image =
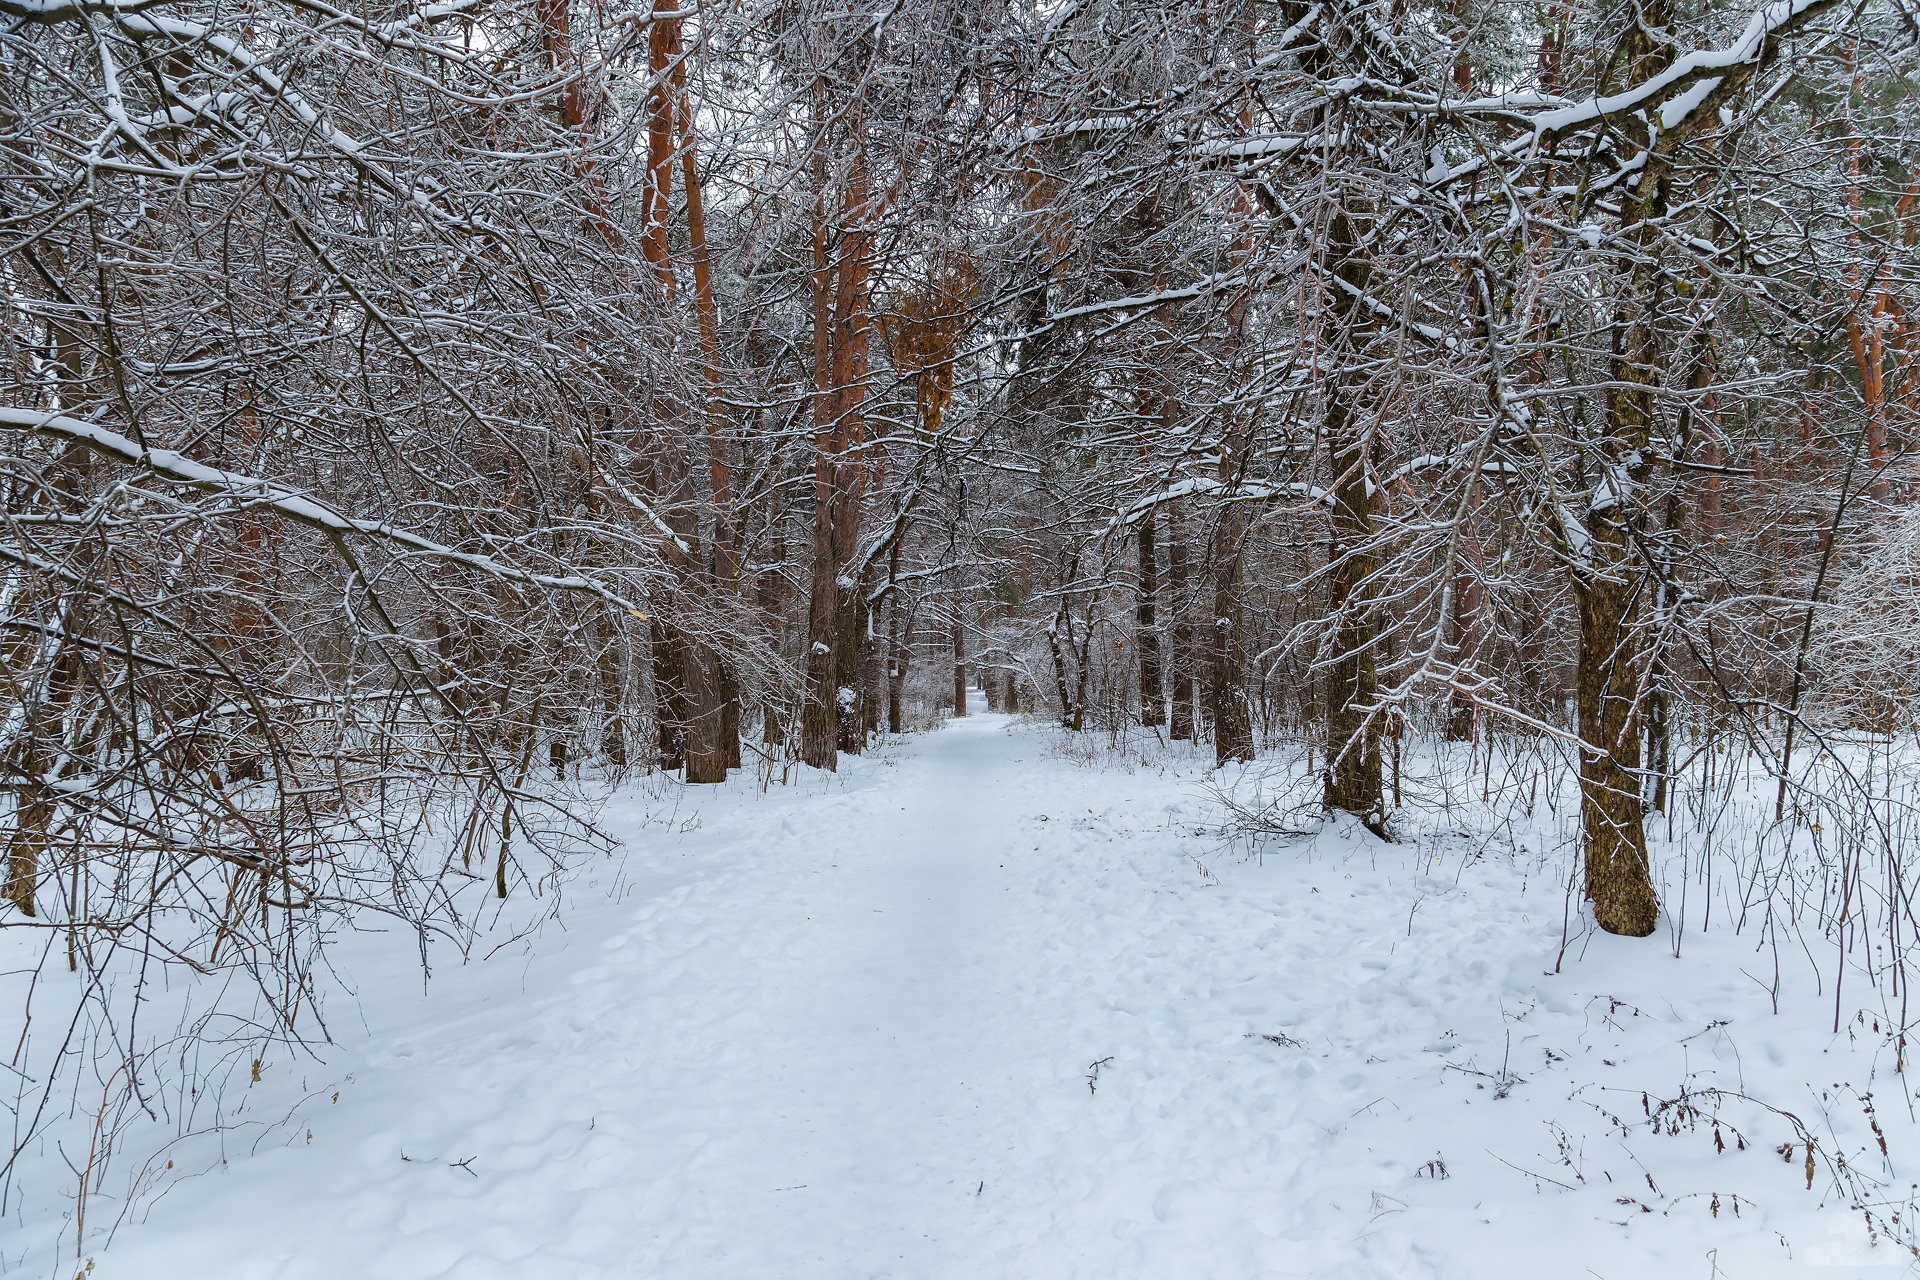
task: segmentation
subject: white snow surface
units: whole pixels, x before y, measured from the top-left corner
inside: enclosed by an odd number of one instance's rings
[[[1893,1276],[1912,1260],[1902,1247],[1870,1244],[1859,1213],[1776,1151],[1791,1127],[1770,1110],[1727,1113],[1722,1153],[1704,1123],[1656,1134],[1644,1113],[1688,1087],[1736,1089],[1802,1116],[1864,1167],[1875,1159],[1855,1102],[1875,1076],[1894,1163],[1914,1150],[1913,1129],[1883,1041],[1853,1019],[1834,1037],[1832,992],[1773,1011],[1750,933],[1620,940],[1588,932],[1561,963],[1566,854],[1458,837],[1439,814],[1424,835],[1389,846],[1347,826],[1248,855],[1226,846],[1196,758],[1071,759],[1054,731],[978,714],[787,787],[690,789],[672,823],[649,820],[658,793],[618,797],[605,817],[627,848],[574,883],[558,922],[420,987],[398,939],[354,940],[341,954],[364,1019],[336,1011],[326,1059],[269,1062],[254,1111],[299,1116],[256,1149],[233,1145],[224,1168],[180,1179],[132,1210],[107,1247],[92,1242],[93,1280],[158,1277],[302,1278],[980,1278]],[[0,1274],[55,1274],[56,1187],[0,1230]]]

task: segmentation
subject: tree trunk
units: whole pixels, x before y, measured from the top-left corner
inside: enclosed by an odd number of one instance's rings
[[[816,143],[812,274],[815,459],[813,564],[809,610],[809,647],[803,715],[803,758],[818,767],[836,768],[838,751],[859,752],[865,741],[860,679],[867,613],[860,583],[847,577],[859,538],[865,467],[856,452],[864,440],[864,396],[870,336],[868,230],[870,196],[863,111],[857,101],[841,112],[848,161],[838,194],[838,225],[830,230],[828,214],[836,202],[829,186],[825,143]],[[815,84],[816,112],[823,120],[835,114],[823,78]]]
[[[710,646],[685,637],[678,645],[680,656],[679,671],[685,693],[687,719],[685,737],[685,782],[692,784],[720,783],[726,781],[731,753],[726,740],[727,706],[721,665]],[[737,752],[737,734],[732,748]]]
[[[887,733],[898,734],[904,731],[903,694],[907,665],[911,655],[908,646],[913,622],[911,614],[902,608],[903,595],[898,580],[903,537],[896,535],[888,555],[887,632],[884,665],[884,690]]]
[[[1333,433],[1335,482],[1331,523],[1333,531],[1329,572],[1329,609],[1334,625],[1325,677],[1326,766],[1323,799],[1326,808],[1351,813],[1378,834],[1385,834],[1381,753],[1374,718],[1377,687],[1372,577],[1377,568],[1370,509],[1372,500],[1366,439],[1348,435],[1352,425],[1336,398],[1327,410],[1329,432]]]
[[[839,490],[844,424],[839,420],[842,398],[835,392],[835,314],[838,288],[829,215],[834,203],[828,175],[826,146],[817,143],[813,152],[812,267],[809,278],[812,313],[812,422],[814,433],[813,512],[805,661],[801,716],[801,755],[806,764],[827,769],[837,769],[838,731],[836,632],[839,619],[841,566],[836,557],[835,519],[840,513]],[[822,79],[814,85],[816,116],[823,121],[832,114]]]
[[[627,763],[627,735],[624,717],[626,683],[623,668],[620,635],[613,625],[605,625],[600,630],[601,647],[597,664],[603,713],[601,740],[602,753],[610,768],[616,772],[624,771]],[[444,666],[451,651],[451,632],[442,625],[443,644],[448,652],[441,655]]]
[[[44,690],[44,703],[29,709],[13,754],[14,775],[21,780],[14,788],[14,823],[7,842],[6,873],[3,897],[28,917],[37,915],[36,888],[47,863],[58,806],[55,791],[45,781],[55,770],[54,753],[46,748],[56,741],[64,710],[77,684],[68,674],[75,661],[70,649],[54,655]]]
[[[837,567],[833,562],[830,532],[831,502],[818,493],[830,485],[830,465],[823,451],[816,461],[816,510],[807,616],[807,652],[804,665],[804,683],[801,713],[801,755],[806,764],[831,770],[837,768],[837,718],[834,643],[838,608]]]
[[[911,653],[907,639],[910,623],[902,617],[897,593],[891,597],[889,613],[889,632],[886,699],[888,732],[895,735],[904,732],[903,696],[904,684]]]
[[[1208,636],[1207,706],[1213,725],[1216,765],[1254,759],[1254,744],[1246,689],[1241,588],[1243,554],[1246,524],[1243,504],[1231,500],[1231,456],[1234,451],[1221,463],[1230,498],[1221,507],[1213,557],[1213,614]]]
[[[1659,911],[1648,867],[1641,776],[1641,736],[1636,709],[1644,663],[1642,639],[1633,617],[1636,599],[1644,584],[1633,576],[1595,574],[1577,592],[1581,626],[1576,687],[1579,728],[1582,843],[1586,892],[1601,928],[1611,933],[1642,937],[1653,932]]]
[[[841,591],[835,650],[835,696],[837,749],[844,754],[859,754],[864,750],[866,726],[864,668],[868,619],[864,582],[857,582]]]
[[[1137,536],[1138,570],[1135,621],[1139,679],[1140,719],[1145,727],[1159,727],[1165,722],[1166,714],[1160,641],[1156,613],[1158,580],[1155,511],[1150,507],[1140,520]]]
[[[1605,420],[1589,466],[1596,484],[1575,541],[1574,591],[1581,621],[1576,698],[1580,737],[1581,842],[1588,897],[1600,928],[1611,933],[1642,937],[1654,931],[1659,908],[1652,882],[1644,827],[1642,702],[1651,675],[1644,612],[1651,602],[1651,576],[1639,546],[1647,526],[1646,494],[1651,472],[1655,395],[1661,355],[1654,327],[1665,277],[1658,262],[1659,234],[1655,225],[1666,213],[1669,163],[1663,154],[1650,153],[1634,186],[1621,200],[1620,235],[1628,254],[1617,278]],[[1663,3],[1650,3],[1637,27],[1623,39],[1618,57],[1635,81],[1660,72],[1672,63],[1672,49],[1662,43],[1668,10]]]
[[[1580,738],[1582,839],[1587,894],[1603,930],[1641,937],[1653,931],[1659,909],[1651,881],[1644,830],[1642,697],[1650,674],[1645,632],[1639,615],[1650,599],[1650,577],[1635,545],[1635,533],[1644,526],[1641,494],[1648,479],[1652,406],[1653,333],[1644,315],[1632,315],[1617,325],[1599,466],[1601,475],[1584,522],[1583,559],[1574,585],[1580,620],[1576,697]],[[1653,287],[1651,268],[1631,270],[1628,290]],[[1637,293],[1623,302],[1631,310],[1647,305]]]
[[[719,679],[720,717],[720,742],[727,770],[735,770],[743,767],[741,740],[742,714],[740,687],[734,664],[725,658],[717,658],[716,666]]]
[[[1171,686],[1171,710],[1169,722],[1169,738],[1188,742],[1194,739],[1196,718],[1194,669],[1195,645],[1188,598],[1191,587],[1189,575],[1185,533],[1177,512],[1169,516],[1167,548],[1167,586],[1173,612],[1167,673]]]
[[[1465,551],[1461,549],[1462,562],[1456,567],[1452,588],[1452,644],[1456,669],[1464,676],[1474,670],[1478,658],[1480,598],[1479,578],[1472,565],[1464,562]],[[1473,741],[1477,723],[1477,707],[1474,699],[1456,687],[1450,690],[1444,733],[1448,741]]]
[[[954,716],[963,717],[968,714],[967,703],[968,686],[965,659],[965,638],[963,621],[957,614],[951,625],[951,640],[953,663]]]
[[[1377,697],[1376,650],[1378,635],[1372,579],[1378,568],[1373,516],[1376,493],[1371,473],[1372,435],[1353,402],[1357,389],[1340,380],[1325,391],[1325,427],[1333,477],[1328,609],[1334,625],[1325,678],[1325,750],[1327,758],[1323,796],[1325,808],[1354,814],[1375,834],[1386,835],[1379,734],[1374,723]],[[1365,293],[1372,275],[1361,253],[1356,218],[1343,209],[1335,212],[1329,226],[1328,251],[1333,275],[1349,289],[1330,290],[1333,309],[1341,322],[1334,349],[1344,355],[1356,355],[1373,324],[1349,290]]]
[[[654,29],[662,33],[670,65],[672,110],[682,174],[705,407],[703,417],[708,457],[709,500],[713,516],[712,552],[707,567],[714,593],[723,597],[737,590],[739,566],[738,531],[734,509],[731,452],[721,378],[719,328],[704,214],[704,194],[699,170],[694,110],[687,84],[687,62],[680,39],[680,18],[663,18],[671,0],[656,0]],[[713,722],[696,735],[714,754],[699,764],[700,779],[692,776],[696,766],[690,761],[688,781],[724,781],[726,769],[741,767],[739,687],[730,663],[704,644],[697,644],[703,697],[711,697]]]
[[[4,898],[29,918],[38,914],[35,899],[38,878],[50,840],[50,829],[55,813],[52,792],[39,781],[28,781],[15,788],[15,820],[8,842]],[[35,769],[40,763],[31,751],[22,754],[22,772]]]
[[[684,767],[687,759],[687,728],[691,713],[686,696],[682,654],[677,635],[656,617],[650,621],[652,668],[658,768],[668,771]]]
[[[788,585],[785,574],[776,567],[763,569],[758,585],[758,602],[763,620],[768,629],[768,642],[777,645],[786,628]],[[761,688],[762,745],[771,748],[782,745],[786,738],[780,710],[780,691],[763,684]],[[770,565],[777,566],[786,559],[785,518],[776,515],[770,527],[768,555]]]
[[[1071,619],[1064,598],[1054,623],[1048,630],[1047,637],[1054,670],[1057,696],[1059,701],[1062,727],[1077,731],[1080,726],[1080,716],[1069,683],[1067,651],[1071,648]],[[1067,644],[1063,647],[1060,630],[1063,625],[1069,629]]]
[[[1251,459],[1251,428],[1242,408],[1234,407],[1221,440],[1218,470],[1222,498],[1212,551],[1213,610],[1209,620],[1207,709],[1212,723],[1217,766],[1252,760],[1256,751],[1246,684],[1242,582],[1248,522],[1244,502],[1238,501],[1240,485]],[[1246,187],[1237,186],[1234,203],[1241,229],[1230,252],[1243,264],[1252,258],[1252,204]],[[1237,294],[1225,317],[1225,343],[1230,354],[1244,347],[1250,314],[1246,296]],[[1255,9],[1250,4],[1236,14],[1235,58],[1250,73],[1253,69]],[[1251,130],[1254,103],[1250,92],[1240,94],[1239,119],[1242,130]]]
[[[863,731],[870,736],[886,731],[885,712],[890,681],[889,664],[892,656],[891,647],[877,631],[878,611],[870,602],[868,607],[869,629],[865,651],[863,686]],[[891,613],[891,604],[886,606]]]

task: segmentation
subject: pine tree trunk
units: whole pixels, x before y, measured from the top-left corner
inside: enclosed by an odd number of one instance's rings
[[[625,683],[619,634],[611,625],[602,630],[598,669],[603,719],[601,737],[602,752],[610,768],[617,772],[625,769],[627,762],[627,734],[624,716],[625,700]],[[451,649],[451,632],[443,627],[443,664],[447,663]]]
[[[866,650],[867,614],[863,583],[856,582],[842,591],[835,646],[835,701],[838,751],[847,754],[859,754],[864,750],[866,724],[864,671]],[[849,546],[842,551],[837,547],[837,557],[844,564],[853,549]]]
[[[1071,618],[1064,597],[1054,623],[1046,632],[1053,666],[1062,727],[1076,731],[1080,726],[1079,711],[1072,694],[1068,671],[1067,651],[1071,646]],[[1067,644],[1063,646],[1060,632],[1063,625],[1069,629]]]
[[[727,770],[736,770],[743,767],[742,746],[742,712],[740,686],[733,663],[721,657],[716,664],[720,683],[720,740]]]
[[[1248,520],[1239,490],[1251,458],[1250,425],[1242,411],[1234,409],[1221,443],[1218,470],[1222,499],[1212,550],[1213,609],[1208,631],[1207,710],[1211,720],[1217,766],[1254,759],[1255,745],[1247,690],[1242,581]],[[1225,343],[1230,354],[1245,345],[1250,311],[1244,294],[1235,296],[1225,315]],[[1255,12],[1250,4],[1235,13],[1235,58],[1250,72],[1253,67]],[[1245,186],[1236,189],[1234,202],[1242,222],[1231,254],[1242,263],[1250,260],[1253,248],[1250,234],[1252,203]],[[1251,131],[1254,103],[1250,93],[1240,94],[1239,117],[1241,129]]]
[[[807,651],[804,664],[804,682],[801,711],[801,757],[808,765],[831,770],[837,768],[838,715],[836,703],[836,666],[833,646],[837,613],[837,571],[832,562],[826,526],[831,517],[824,511],[818,515],[808,604]]]
[[[1213,579],[1213,612],[1208,633],[1207,706],[1213,726],[1216,764],[1253,760],[1254,744],[1246,690],[1241,583],[1246,520],[1243,504],[1229,500],[1222,507],[1214,550]],[[1230,469],[1231,462],[1223,462],[1223,471]]]
[[[1173,614],[1170,637],[1168,673],[1172,693],[1168,736],[1173,740],[1190,741],[1194,739],[1196,718],[1194,669],[1195,645],[1188,598],[1191,587],[1189,576],[1186,539],[1178,514],[1169,517],[1167,548],[1167,588]]]
[[[862,700],[863,710],[863,730],[869,737],[884,732],[886,728],[885,715],[890,677],[888,673],[891,650],[887,644],[878,642],[881,637],[869,635],[865,653]],[[874,607],[869,604],[869,626],[877,623]]]
[[[831,644],[834,675],[831,708],[835,714],[838,750],[855,754],[863,750],[865,738],[861,675],[867,628],[865,583],[848,577],[859,541],[867,468],[857,450],[865,441],[864,398],[870,333],[868,295],[870,265],[868,259],[869,186],[863,107],[857,100],[845,112],[848,152],[841,202],[838,251],[832,263],[828,395],[832,419],[832,476],[828,540],[835,577],[837,619]]]
[[[904,731],[903,695],[907,666],[910,659],[909,641],[912,625],[911,615],[902,607],[903,595],[898,585],[902,538],[896,535],[889,550],[888,567],[889,589],[886,596],[888,624],[886,642],[884,681],[887,733],[898,734]]]
[[[690,712],[686,694],[683,656],[677,635],[655,617],[650,623],[656,734],[656,762],[660,769],[669,771],[683,767],[687,759],[687,729]]]
[[[1165,722],[1166,714],[1160,641],[1156,612],[1158,582],[1155,511],[1150,507],[1140,520],[1137,536],[1138,569],[1135,624],[1139,671],[1140,720],[1145,727],[1159,727]]]
[[[910,653],[907,641],[907,627],[895,593],[891,598],[889,614],[889,634],[886,695],[888,732],[895,735],[904,732],[903,694]]]
[[[968,714],[967,703],[968,686],[965,661],[965,635],[963,622],[957,615],[951,625],[951,642],[953,665],[952,671],[955,717],[963,717]]]
[[[786,575],[777,568],[762,570],[758,586],[758,601],[761,614],[769,633],[768,641],[776,646],[785,629],[789,590]],[[761,691],[762,705],[762,745],[768,748],[784,745],[785,728],[782,723],[780,691],[764,686]],[[768,556],[770,564],[779,565],[787,558],[784,520],[776,515],[769,530]]]
[[[1464,674],[1473,671],[1478,655],[1480,599],[1479,578],[1471,566],[1463,563],[1455,571],[1452,590],[1453,608],[1451,623],[1455,666]],[[1473,741],[1476,732],[1477,708],[1473,699],[1455,688],[1450,691],[1444,730],[1444,737],[1450,741]]]
[[[836,555],[846,536],[836,526],[844,508],[842,496],[845,435],[844,396],[840,393],[836,355],[840,268],[835,261],[830,215],[835,200],[828,181],[827,150],[822,139],[813,151],[812,268],[809,278],[812,313],[812,422],[814,433],[813,513],[805,661],[801,714],[801,755],[806,764],[831,770],[837,768],[839,733],[838,688],[841,560]],[[815,115],[823,122],[833,114],[823,78],[814,83]]]
[[[726,741],[727,707],[721,665],[709,646],[691,638],[682,638],[679,647],[681,659],[679,670],[685,694],[687,721],[685,737],[685,781],[690,784],[722,783],[726,780],[730,755]]]
[[[707,450],[709,492],[707,496],[714,516],[708,587],[719,597],[736,590],[739,570],[738,532],[733,497],[732,462],[721,376],[719,328],[704,214],[704,196],[698,160],[694,105],[687,84],[687,63],[680,37],[680,19],[656,17],[655,27],[664,30],[670,64],[672,111],[682,175],[705,406],[704,421]],[[724,781],[726,769],[741,767],[739,687],[730,663],[704,644],[700,646],[702,697],[712,697],[714,722],[695,734],[714,754],[699,762],[700,779],[693,778],[694,764],[689,762],[689,781]],[[656,0],[656,15],[662,14],[670,0]],[[717,768],[719,777],[708,777]]]

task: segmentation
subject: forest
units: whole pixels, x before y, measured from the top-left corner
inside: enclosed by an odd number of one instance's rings
[[[126,1275],[496,1275],[473,1254],[407,1255],[390,1225],[363,1225],[367,1255],[167,1252],[220,1236],[241,1152],[315,1145],[304,1117],[353,1055],[357,1000],[449,1000],[507,954],[550,965],[557,1013],[579,941],[649,906],[627,964],[672,999],[664,936],[715,962],[679,999],[758,1011],[742,973],[798,908],[802,869],[912,896],[894,983],[858,968],[844,1000],[913,1013],[972,973],[927,1043],[980,1026],[1068,1107],[1107,1106],[1148,1051],[1036,1031],[1101,995],[1096,953],[1169,1027],[1233,1013],[1231,1087],[1173,1127],[1236,1162],[1194,1205],[1126,1189],[1170,1159],[1144,1093],[1124,1133],[981,1102],[1001,1127],[869,1143],[863,1171],[1059,1122],[1060,1146],[996,1177],[955,1173],[975,1201],[1026,1178],[996,1226],[933,1225],[906,1182],[745,1218],[765,1257],[696,1231],[652,1255],[539,1252],[589,1228],[524,1223],[518,1275],[1499,1276],[1476,1198],[1506,1178],[1539,1274],[1679,1274],[1796,1275],[1817,1236],[1858,1276],[1920,1260],[1920,1131],[1905,1070],[1920,925],[1920,323],[1920,12],[1886,0],[0,0],[0,1093],[12,1132],[0,1174],[0,1274],[73,1275],[127,1223]],[[1435,932],[1377,1025],[1440,1075],[1365,1087],[1440,1126],[1366,1189],[1334,1194],[1349,1147],[1239,1151],[1286,1055],[1334,1054],[1349,1020],[1299,1034],[1259,1020],[1319,989],[1304,1026],[1385,981],[1429,921]],[[1569,1056],[1554,1030],[1524,1051],[1519,1005],[1609,1029],[1686,991],[1658,1078],[1514,1086]],[[783,1039],[754,1019],[675,1051],[665,1003],[613,1035],[636,1064],[689,1053],[726,1079],[729,1036],[762,1036],[849,1088],[832,1040]],[[1445,1115],[1560,1089],[1526,1142],[1470,1180]],[[1684,1132],[1753,1169],[1674,1192],[1646,1144]],[[1284,1172],[1301,1221],[1228,1250],[1258,1215],[1250,1168]],[[1107,1200],[1064,1222],[1079,1162],[1113,1171]],[[997,917],[984,878],[1019,874],[1033,915]],[[1423,1011],[1480,996],[1491,1022],[1426,1030]],[[1290,995],[1242,1010],[1215,963]],[[448,1148],[449,1192],[509,1196]],[[1154,1041],[1160,1083],[1216,1070]],[[975,954],[1026,929],[1032,966]],[[1347,1230],[1316,1197],[1399,1224]],[[952,1082],[902,1066],[935,1114]],[[149,1206],[183,1179],[205,1210]],[[445,1047],[449,1073],[502,1049]],[[1628,1154],[1595,1178],[1602,1135]],[[1026,1241],[971,1253],[970,1231]]]

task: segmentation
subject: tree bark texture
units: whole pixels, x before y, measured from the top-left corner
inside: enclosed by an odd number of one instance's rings
[[[1138,659],[1140,714],[1141,723],[1147,727],[1158,727],[1165,723],[1166,713],[1160,638],[1157,616],[1158,575],[1155,513],[1150,507],[1139,522],[1137,534],[1138,573],[1136,589],[1135,630]]]

